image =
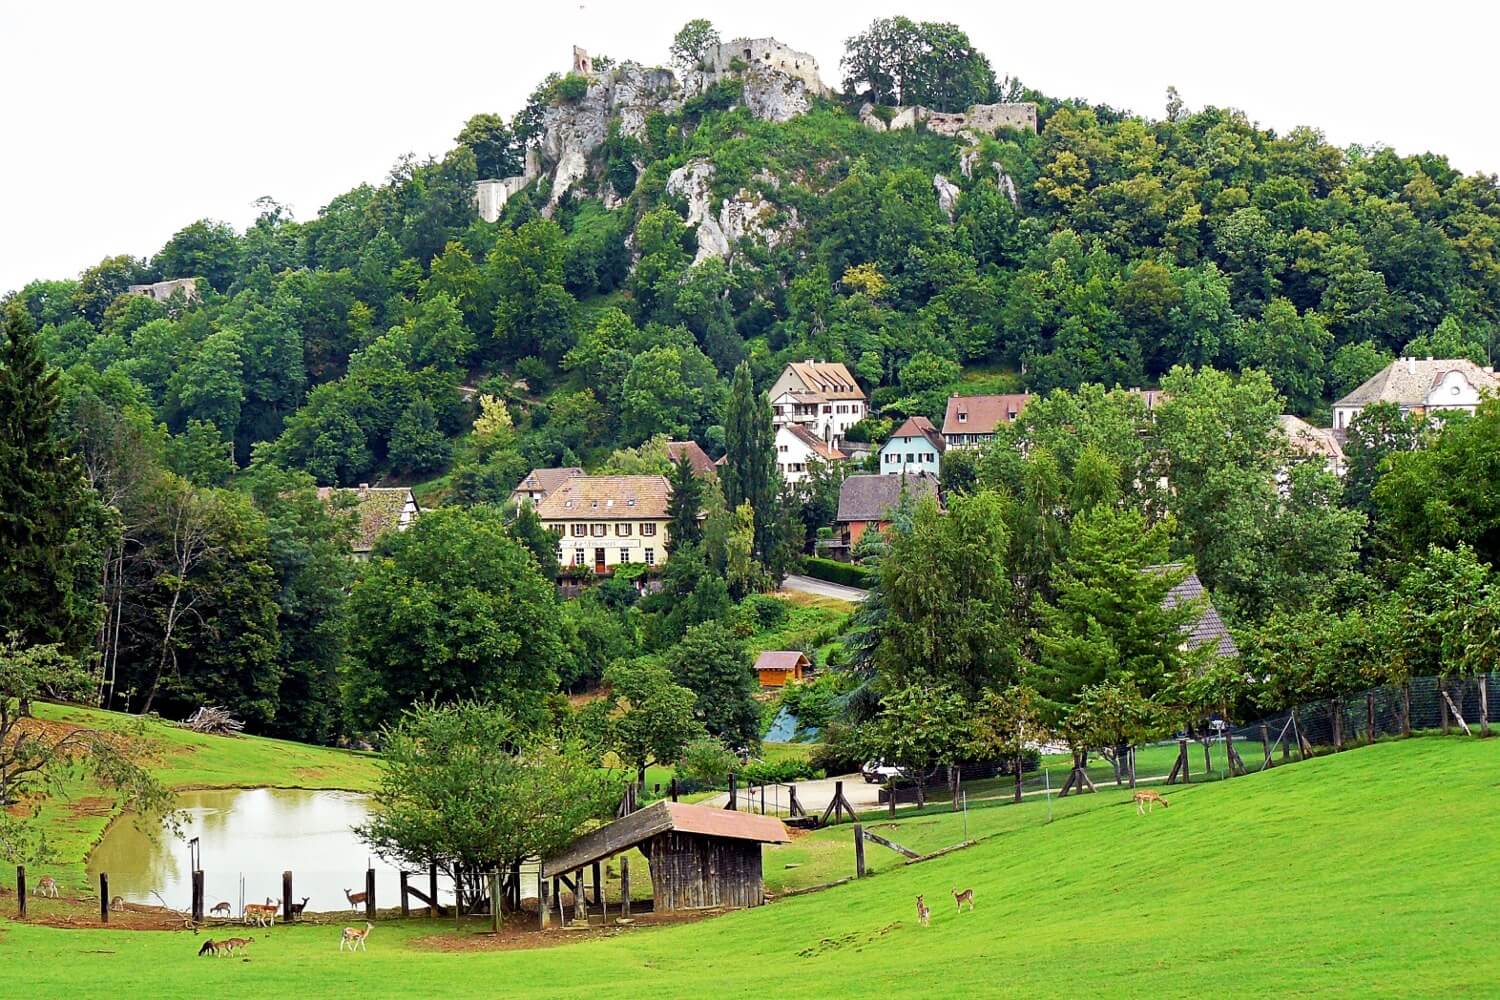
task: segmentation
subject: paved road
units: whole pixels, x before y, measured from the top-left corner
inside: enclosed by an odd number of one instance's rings
[[[795,782],[799,803],[808,813],[819,814],[827,807],[833,796],[835,781],[842,781],[845,798],[857,809],[875,808],[879,806],[879,793],[881,785],[867,784],[859,773],[828,778]],[[766,788],[766,808],[769,812],[779,796],[779,807],[784,811],[788,805],[785,788]],[[727,792],[708,800],[702,804],[722,808],[727,804]],[[743,810],[746,794],[742,789],[740,799]],[[759,804],[759,791],[755,801]]]
[[[865,590],[829,582],[801,575],[788,575],[781,586],[783,590],[805,593],[853,602],[860,602],[868,598],[869,592]]]

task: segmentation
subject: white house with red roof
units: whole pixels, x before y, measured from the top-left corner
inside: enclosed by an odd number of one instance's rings
[[[783,424],[776,429],[774,441],[777,465],[784,483],[795,484],[805,480],[816,462],[841,462],[849,457],[839,448],[814,435],[812,430],[801,424]]]

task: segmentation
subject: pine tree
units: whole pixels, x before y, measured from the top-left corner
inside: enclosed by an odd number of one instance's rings
[[[98,544],[105,527],[104,512],[85,483],[79,462],[53,430],[59,403],[56,373],[46,368],[30,316],[18,300],[7,305],[3,316],[4,343],[0,345],[0,635],[14,631],[27,644],[59,644],[73,654],[87,648],[97,621]]]
[[[703,485],[694,472],[688,456],[684,451],[673,466],[668,477],[671,490],[667,511],[670,522],[667,541],[668,554],[674,553],[681,544],[697,544],[702,538],[702,525],[699,519],[703,500]]]
[[[776,504],[779,482],[775,464],[774,437],[770,407],[764,396],[755,391],[748,363],[742,362],[736,367],[725,411],[724,424],[727,461],[721,478],[726,507],[731,510],[748,501],[755,515],[755,555],[763,563],[771,562],[779,537],[777,527]]]

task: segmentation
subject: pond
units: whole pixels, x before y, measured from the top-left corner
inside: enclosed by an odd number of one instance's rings
[[[368,816],[368,799],[361,794],[344,792],[262,788],[190,791],[179,794],[176,805],[188,815],[181,840],[164,831],[153,839],[126,819],[113,824],[91,856],[88,870],[95,882],[100,871],[108,873],[111,893],[132,902],[156,904],[155,890],[171,907],[187,910],[192,902],[188,838],[200,837],[202,867],[205,873],[205,909],[227,900],[237,916],[240,911],[242,878],[244,902],[256,902],[281,897],[282,871],[293,871],[295,902],[309,896],[308,912],[349,909],[343,890],[363,892],[366,863],[376,868],[376,901],[382,908],[399,906],[398,871],[374,856],[351,830]],[[425,889],[426,877],[412,880],[416,887]]]

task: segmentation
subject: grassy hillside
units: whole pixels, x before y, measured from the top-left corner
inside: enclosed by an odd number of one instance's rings
[[[1068,804],[1049,825],[1041,802],[972,812],[970,824],[994,824],[979,846],[909,868],[872,853],[881,870],[866,881],[695,924],[626,932],[540,951],[482,950],[481,937],[417,921],[377,925],[367,954],[339,955],[333,927],[260,930],[250,961],[195,959],[199,940],[185,934],[64,931],[5,923],[0,941],[16,989],[39,997],[115,991],[174,998],[250,989],[316,997],[378,992],[382,996],[494,996],[501,982],[506,996],[603,997],[635,995],[647,984],[658,996],[889,996],[898,983],[921,983],[923,991],[962,996],[1284,994],[1428,996],[1487,993],[1500,984],[1500,958],[1491,946],[1500,928],[1493,883],[1500,852],[1493,802],[1500,743],[1436,738],[1377,745],[1232,781],[1170,790],[1171,809],[1140,817],[1114,789]],[[954,841],[960,816],[929,816],[912,819],[889,835],[927,847]],[[956,885],[976,888],[976,912],[955,916],[949,890]],[[931,928],[917,927],[912,898],[921,892],[934,904]],[[768,870],[800,846],[767,857]],[[837,829],[814,840],[849,836]]]
[[[122,714],[69,706],[38,704],[37,716],[49,724],[90,727],[116,733],[131,743],[151,771],[169,788],[242,787],[332,788],[359,791],[373,788],[376,776],[375,756],[279,740],[248,736],[231,738],[202,735],[157,721]],[[49,867],[61,880],[81,875],[87,855],[117,811],[112,799],[85,780],[68,781],[65,797],[49,799],[40,814],[50,842],[63,863]]]

